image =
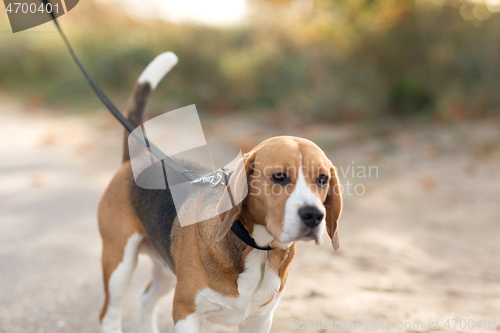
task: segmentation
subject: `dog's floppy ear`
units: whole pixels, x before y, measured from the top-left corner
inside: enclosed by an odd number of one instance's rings
[[[329,190],[328,195],[324,203],[326,210],[326,226],[328,234],[332,240],[332,244],[335,251],[336,251],[340,248],[338,233],[338,222],[342,209],[342,193],[335,168],[331,163],[330,171]]]
[[[242,202],[248,194],[248,189],[247,180],[251,170],[251,166],[254,160],[252,152],[244,155],[242,159],[238,163],[236,168],[231,176],[228,184],[225,188],[217,207],[217,213],[221,222],[218,233],[216,237],[216,241],[222,240],[230,229],[234,221],[238,218],[242,208]]]

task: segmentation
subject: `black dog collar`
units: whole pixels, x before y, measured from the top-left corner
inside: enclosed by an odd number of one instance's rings
[[[270,246],[262,247],[256,244],[255,240],[251,237],[249,233],[240,220],[237,220],[232,223],[231,229],[236,236],[242,241],[249,246],[255,249],[266,251],[273,250]],[[233,172],[232,172],[225,175],[225,186],[227,186],[229,182],[230,177],[232,176]]]
[[[231,228],[235,235],[246,244],[251,247],[260,250],[266,251],[273,250],[273,248],[269,246],[263,247],[258,246],[253,238],[251,237],[246,228],[245,228],[240,220],[236,220],[233,224]]]

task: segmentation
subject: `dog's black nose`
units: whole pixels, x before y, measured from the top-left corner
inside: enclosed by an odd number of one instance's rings
[[[300,209],[299,210],[299,215],[301,219],[308,227],[313,228],[320,224],[323,219],[324,214],[319,210],[315,207],[311,206],[307,206]]]

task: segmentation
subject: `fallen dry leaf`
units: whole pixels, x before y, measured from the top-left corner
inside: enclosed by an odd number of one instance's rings
[[[87,142],[82,144],[77,147],[76,152],[77,154],[82,155],[87,153],[91,151],[94,147],[94,145],[90,143]]]
[[[437,155],[437,151],[435,147],[432,145],[427,145],[423,148],[422,153],[425,159],[431,159],[435,157]]]
[[[48,146],[54,144],[56,140],[55,139],[55,135],[51,132],[47,132],[49,133],[45,133],[40,139],[39,147]]]
[[[464,171],[467,175],[471,177],[476,175],[477,169],[477,165],[470,163],[464,167]]]
[[[421,184],[425,189],[430,189],[435,187],[436,185],[436,178],[431,175],[426,175],[422,177],[419,180]]]
[[[39,172],[38,172],[31,175],[31,185],[34,187],[41,187],[45,185],[46,179],[45,175],[43,173]]]
[[[75,143],[78,138],[79,138],[80,134],[79,130],[75,128],[69,128],[65,130],[63,134],[64,138],[65,141],[69,143]]]
[[[408,150],[413,148],[415,146],[416,142],[416,140],[414,136],[410,135],[403,135],[398,141],[398,145],[400,149]]]
[[[499,168],[500,166],[500,155],[497,153],[492,156],[489,161],[489,165],[493,168]]]

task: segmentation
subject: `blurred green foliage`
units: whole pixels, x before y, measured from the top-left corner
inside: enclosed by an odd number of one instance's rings
[[[123,108],[137,76],[157,54],[171,49],[181,61],[154,94],[151,107],[155,113],[194,103],[201,112],[222,113],[236,110],[277,112],[333,121],[352,121],[383,116],[407,116],[425,114],[440,120],[498,114],[500,107],[500,94],[496,91],[500,84],[500,15],[492,13],[483,5],[456,1],[376,0],[252,1],[256,13],[238,27],[219,28],[193,25],[176,25],[153,19],[135,19],[112,4],[87,0],[61,20],[77,53],[89,71],[106,92]],[[99,103],[67,53],[59,36],[54,33],[20,33],[0,36],[0,91],[53,106],[69,104],[77,109],[96,108]],[[53,30],[45,25],[42,30]]]

